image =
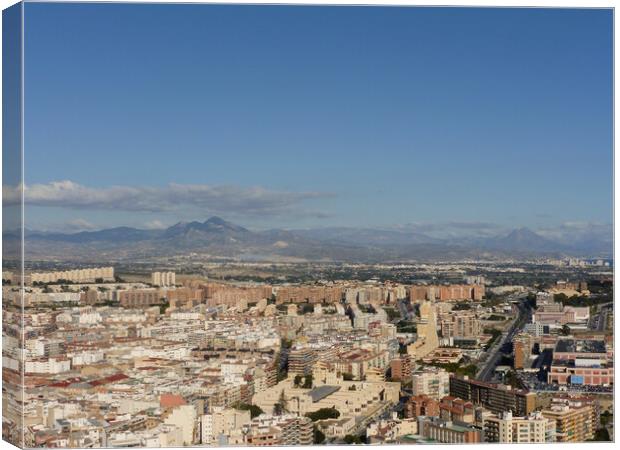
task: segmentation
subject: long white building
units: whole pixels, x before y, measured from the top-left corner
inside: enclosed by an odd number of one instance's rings
[[[54,283],[60,280],[64,280],[76,283],[80,283],[95,282],[99,279],[106,281],[114,281],[114,267],[102,267],[100,268],[96,268],[78,269],[66,271],[35,273],[31,273],[31,283]]]

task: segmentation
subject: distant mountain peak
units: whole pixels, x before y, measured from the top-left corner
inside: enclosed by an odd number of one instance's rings
[[[546,239],[532,230],[526,227],[522,227],[512,230],[507,236],[507,238],[513,238],[522,239],[527,238],[527,239],[531,238],[535,238]]]
[[[165,230],[164,236],[168,238],[185,235],[186,236],[191,234],[192,236],[201,235],[205,236],[210,235],[249,233],[249,231],[243,227],[227,221],[217,216],[214,216],[203,222],[194,221],[190,222],[180,222],[172,226]]]
[[[491,239],[487,242],[487,246],[502,250],[526,252],[557,252],[565,250],[563,245],[540,235],[526,227],[521,227],[513,230],[506,235]]]
[[[216,216],[213,216],[209,218],[203,223],[208,224],[226,225],[231,223],[225,220],[220,217]]]
[[[215,228],[239,232],[245,232],[249,231],[245,228],[223,219],[217,216],[212,216],[204,222],[204,225],[212,229]]]

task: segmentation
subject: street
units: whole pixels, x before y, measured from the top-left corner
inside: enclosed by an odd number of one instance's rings
[[[514,299],[519,300],[518,309],[519,311],[517,317],[515,318],[507,331],[503,332],[501,338],[488,350],[486,360],[483,367],[479,371],[476,376],[477,379],[483,381],[488,381],[493,378],[494,371],[497,366],[500,359],[504,353],[502,350],[505,345],[511,342],[515,334],[522,329],[531,316],[531,310],[526,303],[524,294],[521,294]]]

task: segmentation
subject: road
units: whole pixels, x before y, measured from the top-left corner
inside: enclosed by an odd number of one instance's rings
[[[488,350],[487,355],[488,355],[484,365],[476,375],[476,379],[483,381],[488,381],[492,378],[499,361],[503,354],[502,349],[506,343],[512,342],[512,340],[515,334],[522,329],[525,324],[531,317],[531,309],[527,306],[524,293],[515,298],[519,301],[518,308],[519,311],[517,316],[513,321],[507,331],[503,332],[501,338]]]
[[[595,308],[596,313],[591,316],[588,322],[588,328],[592,330],[601,331],[605,331],[607,327],[608,314],[609,314],[613,306],[611,303],[608,303],[596,306]]]

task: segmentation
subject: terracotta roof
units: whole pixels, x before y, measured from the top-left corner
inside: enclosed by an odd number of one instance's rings
[[[160,397],[160,406],[164,408],[170,408],[178,406],[186,405],[187,403],[183,397],[177,394],[162,394]]]
[[[126,379],[130,378],[122,373],[118,373],[113,375],[90,382],[89,384],[94,387],[94,386],[98,386],[106,384],[112,383]]]

